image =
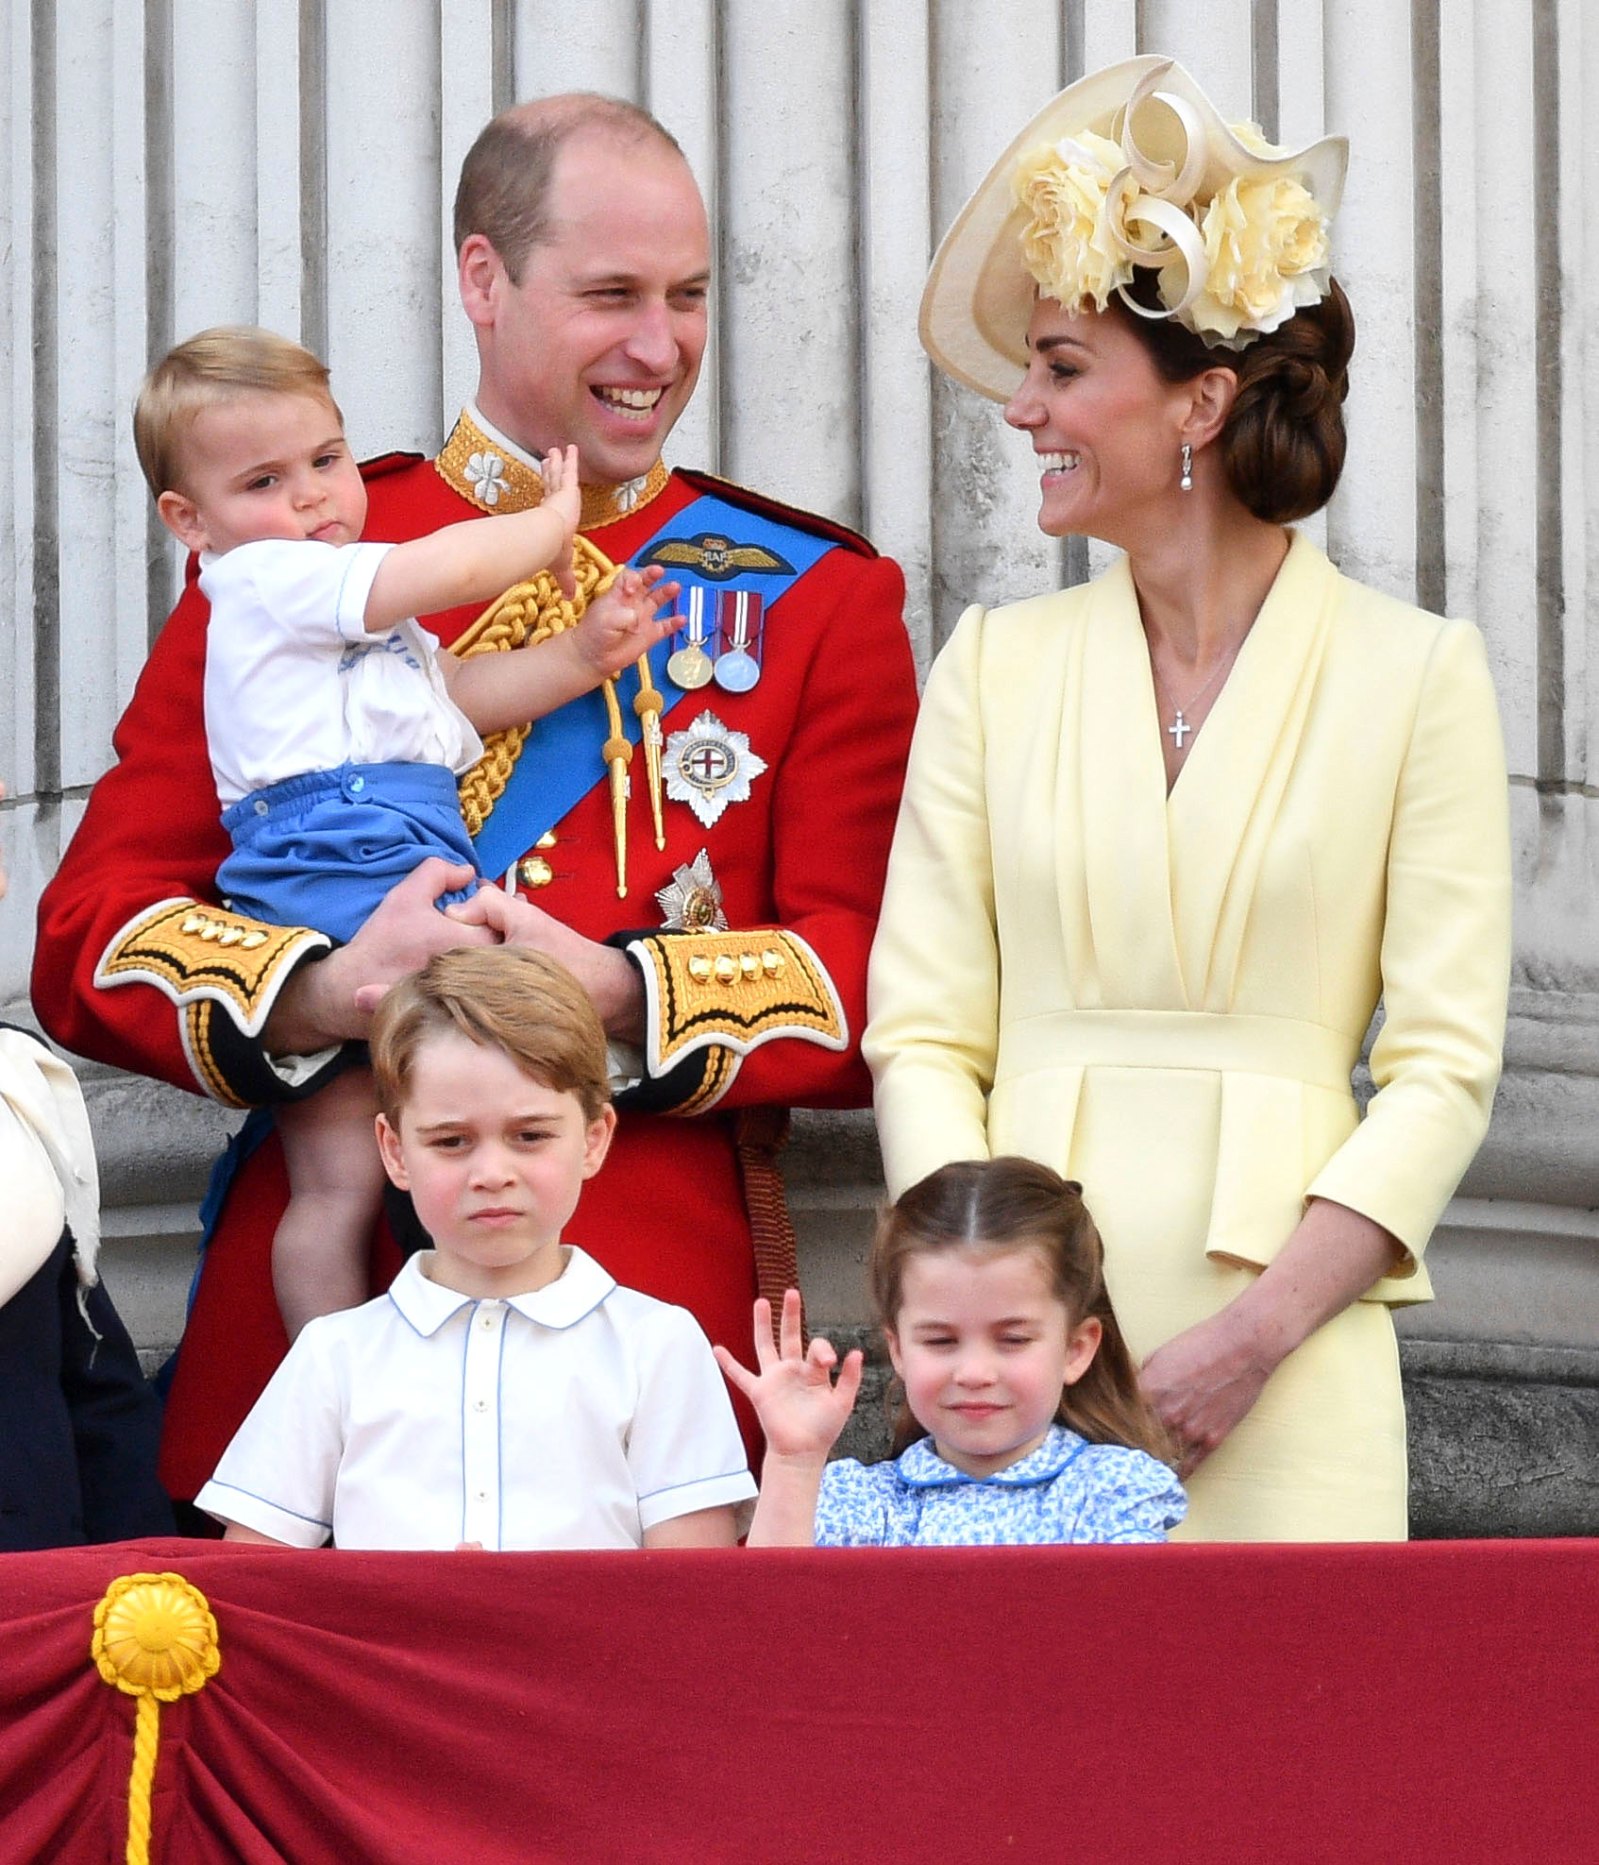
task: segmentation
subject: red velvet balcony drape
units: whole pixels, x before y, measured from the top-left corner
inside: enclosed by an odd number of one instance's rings
[[[111,1579],[133,1572],[175,1570],[205,1593],[218,1623],[222,1668],[202,1691],[162,1709],[152,1856],[162,1861],[404,1862],[918,1860],[1577,1860],[1599,1855],[1599,1543],[1485,1543],[1376,1548],[1217,1548],[461,1556],[302,1554],[172,1541],[0,1558],[0,1860],[66,1865],[123,1858],[134,1705],[100,1680],[89,1659],[92,1611]]]

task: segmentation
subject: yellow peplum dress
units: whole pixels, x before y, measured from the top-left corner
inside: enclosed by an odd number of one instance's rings
[[[1312,1194],[1354,1207],[1400,1239],[1407,1261],[1283,1362],[1249,1415],[1192,1479],[1187,1539],[1402,1539],[1407,1532],[1404,1414],[1389,1306],[1431,1299],[1421,1252],[1485,1131],[1500,1062],[1510,955],[1507,789],[1495,700],[1479,634],[1354,584],[1298,534],[1168,799],[1146,643],[1126,560],[1086,587],[964,616],[929,676],[871,966],[866,1043],[891,1194],[951,1159],[1020,1152],[1079,1180],[1105,1240],[1108,1284],[1135,1360],[1227,1303],[1288,1239]],[[1386,1016],[1370,1058],[1376,1094],[1361,1119],[1349,1080],[1379,998]]]

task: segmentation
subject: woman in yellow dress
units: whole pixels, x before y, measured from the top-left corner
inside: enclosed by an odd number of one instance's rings
[[[867,1048],[891,1193],[949,1159],[1020,1152],[1079,1180],[1104,1236],[1111,1296],[1191,1485],[1187,1536],[1208,1539],[1401,1539],[1407,1534],[1404,1414],[1390,1307],[1430,1297],[1422,1249],[1484,1133],[1498,1074],[1509,966],[1508,794],[1494,698],[1479,635],[1351,582],[1289,524],[1325,503],[1341,471],[1352,318],[1327,256],[1347,152],[1338,138],[1295,153],[1271,148],[1251,125],[1230,129],[1180,66],[1143,57],[1074,84],[1028,125],[963,211],[936,256],[922,306],[922,340],[941,369],[998,401],[1039,457],[1043,531],[1105,538],[1126,554],[1091,585],[963,615],[928,682],[873,955]],[[1385,1017],[1369,1058],[1376,1093],[1361,1118],[1350,1077],[1379,1000]]]

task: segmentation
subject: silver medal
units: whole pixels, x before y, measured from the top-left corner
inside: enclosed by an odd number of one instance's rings
[[[722,633],[727,646],[716,660],[714,670],[716,682],[727,691],[737,694],[746,693],[757,684],[761,673],[760,664],[750,650],[759,626],[762,609],[762,599],[758,592],[741,590],[725,593],[721,599]]]

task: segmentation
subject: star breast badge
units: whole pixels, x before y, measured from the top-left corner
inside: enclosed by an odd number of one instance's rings
[[[714,876],[707,850],[702,848],[692,862],[677,867],[669,884],[656,892],[666,930],[689,931],[728,931],[728,921],[724,910],[722,889]]]
[[[750,795],[752,780],[767,770],[766,762],[751,751],[747,734],[727,728],[713,712],[702,712],[687,729],[670,734],[666,743],[666,788],[669,799],[688,804],[703,827],[712,827],[730,803],[747,801]]]

